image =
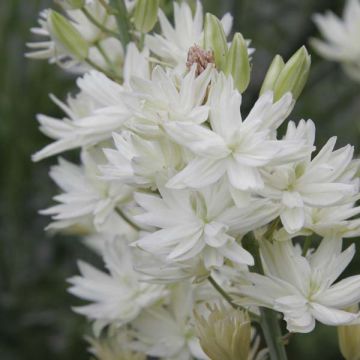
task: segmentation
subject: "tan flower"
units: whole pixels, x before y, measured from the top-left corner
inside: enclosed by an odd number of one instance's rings
[[[350,325],[346,326],[338,326],[338,336],[340,349],[342,354],[346,360],[360,360],[360,325]],[[359,309],[357,305],[347,308],[348,311],[353,312],[358,312]]]
[[[251,326],[250,319],[247,312],[233,309],[228,309],[222,306],[212,305],[214,306],[207,305],[210,313],[207,318],[195,312],[195,316],[196,322],[195,326],[197,335],[199,338],[201,346],[204,352],[209,356],[211,360],[248,360],[250,350],[251,336]]]

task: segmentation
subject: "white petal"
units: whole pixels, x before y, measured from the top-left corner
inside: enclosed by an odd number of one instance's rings
[[[179,189],[187,187],[200,188],[214,183],[220,179],[225,172],[225,165],[224,161],[220,160],[216,160],[204,158],[195,158],[180,172],[172,178],[169,181],[166,186],[170,188]]]
[[[297,207],[293,208],[286,208],[281,212],[280,216],[282,223],[286,230],[288,232],[291,234],[301,230],[303,227],[305,223],[305,219],[304,208],[300,207]]]

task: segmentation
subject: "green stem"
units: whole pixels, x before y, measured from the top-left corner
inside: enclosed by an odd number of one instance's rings
[[[96,70],[103,73],[104,74],[111,79],[112,79],[120,83],[121,85],[122,81],[122,78],[113,73],[108,71],[104,69],[88,58],[87,57],[84,61]]]
[[[131,41],[129,32],[130,30],[130,23],[129,21],[127,9],[124,0],[110,0],[110,4],[115,10],[115,15],[117,22],[119,32],[118,36],[121,42],[124,47],[125,48],[127,44]]]
[[[100,3],[109,14],[113,14],[114,13],[112,8],[109,6],[105,0],[99,0]]]
[[[119,36],[119,34],[118,33],[107,28],[94,17],[84,6],[81,10],[91,23],[92,23],[102,31],[107,34],[111,35],[118,38]]]
[[[229,294],[227,294],[225,290],[218,284],[214,278],[210,275],[208,278],[208,279],[211,284],[233,308],[235,309],[239,308],[233,301]]]
[[[265,308],[260,308],[261,317],[260,318],[260,324],[262,328],[265,339],[269,352],[271,360],[287,360],[287,357],[284,345],[284,343],[279,323],[276,312],[272,310]],[[252,268],[254,271],[263,275],[264,275],[264,270],[262,265],[260,253],[258,244],[256,239],[252,238],[251,240],[251,244],[248,244],[252,251],[251,252],[255,260],[255,264]]]
[[[117,208],[115,209],[119,216],[120,216],[132,227],[136,230],[139,231],[143,230],[142,229],[126,215],[121,209]]]
[[[310,236],[309,236],[307,237],[306,237],[303,247],[302,252],[302,256],[305,257],[312,243],[312,240]]]
[[[106,52],[105,51],[99,42],[98,41],[95,45],[98,50],[104,59],[106,63],[113,73],[116,74],[116,69],[113,63]]]
[[[262,328],[267,346],[268,348],[271,360],[287,360],[287,357],[284,345],[284,343],[276,312],[272,310],[264,308],[260,308],[261,317],[260,324]]]

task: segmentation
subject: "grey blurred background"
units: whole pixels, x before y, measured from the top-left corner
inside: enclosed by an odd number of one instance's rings
[[[67,92],[73,90],[73,80],[59,69],[44,62],[29,61],[24,58],[25,42],[33,39],[28,29],[36,24],[38,11],[51,5],[51,0],[0,0],[0,7],[0,252],[0,360],[80,360],[89,358],[83,336],[88,327],[85,320],[72,312],[70,308],[77,301],[66,293],[66,278],[76,273],[76,259],[92,257],[90,253],[83,247],[78,239],[65,236],[48,237],[43,230],[48,220],[38,215],[37,211],[49,205],[56,189],[47,176],[48,167],[55,162],[54,158],[35,164],[31,163],[30,155],[49,142],[38,130],[35,116],[37,112],[58,116],[62,115],[48,97],[49,91],[64,99]],[[277,52],[286,59],[317,32],[311,20],[312,14],[330,9],[340,14],[344,4],[343,0],[324,1],[316,0],[203,0],[205,9],[219,15],[229,11],[235,16],[234,30],[242,32],[246,38],[252,39],[256,51],[253,58],[253,73],[251,85],[245,96],[243,110],[247,111],[255,100],[267,67]],[[324,61],[313,54],[313,63],[309,81],[290,118],[295,120],[311,118],[317,125],[317,144],[321,145],[331,136],[335,135],[339,137],[338,145],[352,143],[359,154],[360,98],[360,86],[345,76],[338,65]],[[315,359],[335,360],[342,359],[337,349],[336,330],[318,325],[314,333],[293,336],[288,348],[290,360]],[[347,273],[360,272],[360,258],[358,254]]]

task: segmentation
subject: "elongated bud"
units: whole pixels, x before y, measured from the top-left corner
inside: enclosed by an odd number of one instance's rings
[[[232,75],[236,87],[242,94],[246,89],[250,81],[250,63],[249,61],[247,45],[243,37],[240,33],[235,33],[234,37],[226,58],[226,62],[224,71],[226,75]]]
[[[219,70],[223,70],[225,68],[226,58],[228,51],[226,36],[222,25],[219,19],[215,16],[211,14],[207,13],[205,18],[204,33],[204,45],[206,50],[211,50],[214,54],[215,64]]]
[[[136,29],[142,33],[146,33],[152,30],[155,25],[157,21],[157,17],[159,5],[159,0],[137,0],[136,3],[134,13],[134,24]]]
[[[351,325],[347,326],[338,326],[338,336],[340,349],[342,354],[346,360],[360,360],[360,325]],[[356,313],[358,310],[358,306],[356,305],[346,310]]]
[[[303,46],[289,59],[280,73],[275,85],[274,92],[274,99],[277,100],[281,98],[286,92],[291,92],[294,98],[297,99],[300,95],[306,83],[309,74],[311,62],[311,58],[307,51],[305,47]]]
[[[250,350],[251,334],[251,326],[249,317],[247,313],[239,310],[231,309],[227,309],[223,307],[213,306],[207,305],[210,313],[206,319],[195,312],[195,317],[196,321],[195,326],[196,332],[203,350],[212,360],[248,360]]]
[[[89,45],[86,41],[70,21],[56,11],[51,11],[48,19],[51,33],[55,41],[59,43],[59,45],[63,47],[72,55],[79,60],[84,60],[88,55],[89,49]]]
[[[280,55],[276,55],[273,60],[267,72],[260,91],[260,95],[269,90],[274,90],[276,82],[277,82],[279,76],[285,65],[284,61]]]

